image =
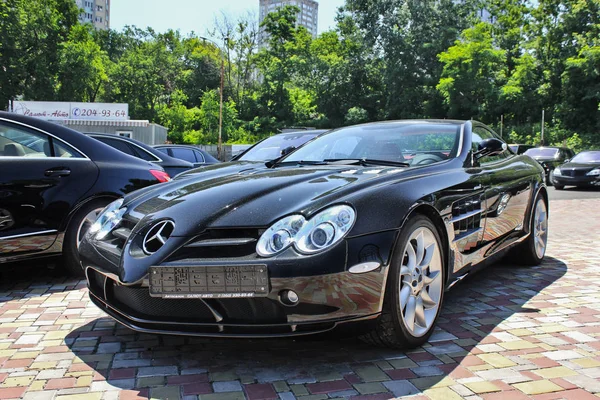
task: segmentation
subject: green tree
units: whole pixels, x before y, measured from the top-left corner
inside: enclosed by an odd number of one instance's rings
[[[439,59],[444,65],[442,77],[437,87],[443,96],[448,107],[448,113],[450,117],[468,119],[472,117],[483,120],[494,120],[496,115],[503,82],[505,78],[505,52],[493,46],[491,30],[491,25],[482,22],[464,31],[461,39],[445,52],[439,55]]]
[[[72,101],[95,102],[103,86],[108,80],[107,70],[110,66],[110,61],[107,55],[94,40],[87,26],[74,26],[70,34],[68,41],[61,43],[60,52],[59,70],[57,76],[57,99],[65,101]]]

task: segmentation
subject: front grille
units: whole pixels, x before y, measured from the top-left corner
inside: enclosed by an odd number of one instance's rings
[[[212,229],[206,231],[172,254],[167,261],[171,262],[175,261],[200,259],[204,260],[211,259],[236,258],[254,258],[256,255],[256,243],[260,236],[258,229]]]
[[[561,172],[562,175],[572,177],[581,177],[586,175],[588,171],[589,170],[578,170],[572,169],[570,170],[562,169]]]

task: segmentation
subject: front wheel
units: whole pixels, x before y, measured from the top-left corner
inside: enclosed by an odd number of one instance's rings
[[[547,246],[548,232],[548,209],[546,201],[542,195],[538,194],[534,206],[530,227],[530,233],[526,240],[513,250],[514,259],[524,265],[539,265],[544,258]]]
[[[557,190],[564,190],[564,185],[562,185],[554,184],[554,188]]]
[[[96,220],[99,214],[110,201],[104,200],[94,200],[82,206],[73,216],[66,230],[63,248],[63,262],[64,268],[70,275],[78,277],[84,277],[84,272],[80,260],[78,249],[80,244],[83,239],[86,232]]]
[[[378,320],[375,329],[361,338],[369,343],[398,348],[412,348],[424,344],[432,333],[440,311],[443,300],[445,276],[445,268],[440,237],[434,224],[427,218],[421,215],[417,215],[409,220],[403,228],[396,246],[388,275],[388,282],[382,315]]]

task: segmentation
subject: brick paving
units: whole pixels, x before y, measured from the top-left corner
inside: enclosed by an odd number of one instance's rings
[[[426,346],[409,352],[368,347],[354,339],[248,340],[221,340],[149,335],[136,333],[113,322],[88,301],[84,282],[24,273],[4,274],[0,283],[0,399],[133,399],[137,398],[227,400],[299,399],[314,400],[338,397],[379,400],[410,395],[417,399],[597,399],[600,395],[600,254],[596,243],[600,240],[600,200],[561,200],[551,202],[550,242],[546,261],[540,267],[522,268],[503,263],[485,270],[457,286],[447,296],[438,328]]]

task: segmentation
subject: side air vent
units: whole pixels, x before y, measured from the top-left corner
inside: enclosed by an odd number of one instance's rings
[[[460,236],[471,232],[480,228],[481,223],[482,205],[482,196],[477,196],[460,200],[453,204],[452,211],[452,222],[454,227],[455,235]]]

